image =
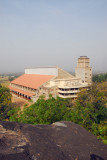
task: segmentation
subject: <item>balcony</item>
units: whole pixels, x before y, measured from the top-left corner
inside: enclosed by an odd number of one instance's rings
[[[79,88],[59,88],[58,91],[58,93],[65,93],[65,94],[69,93],[67,94],[72,93],[70,94],[75,93],[81,92],[79,90]]]
[[[61,94],[57,95],[62,98],[77,98],[77,95],[59,95]]]
[[[58,93],[79,93],[81,91],[77,90],[73,90],[65,91],[58,89]]]

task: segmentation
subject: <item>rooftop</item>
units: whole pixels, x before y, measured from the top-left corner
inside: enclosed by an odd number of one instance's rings
[[[48,81],[54,77],[56,76],[48,75],[44,75],[30,74],[23,74],[23,75],[12,81],[11,84],[16,84],[27,87],[31,88],[36,89]]]
[[[27,67],[23,69],[32,69],[45,68],[59,68],[56,66],[41,66],[37,67]]]
[[[86,56],[80,56],[79,59],[83,58],[88,59],[90,59]]]

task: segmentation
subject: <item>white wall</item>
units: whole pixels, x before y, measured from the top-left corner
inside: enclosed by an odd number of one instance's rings
[[[58,69],[55,67],[43,67],[45,68],[40,67],[42,68],[26,68],[25,70],[25,74],[34,74],[47,75],[53,75],[58,76]]]

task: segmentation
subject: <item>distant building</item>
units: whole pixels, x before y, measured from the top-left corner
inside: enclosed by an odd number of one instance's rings
[[[42,95],[44,95],[47,99],[51,93],[53,97],[60,96],[58,97],[67,98],[73,98],[73,99],[77,97],[77,93],[80,92],[80,88],[85,88],[89,86],[91,84],[92,80],[92,68],[90,67],[90,63],[89,58],[88,58],[85,56],[81,56],[78,60],[77,66],[75,70],[76,75],[74,76],[65,71],[58,67],[46,67],[30,68],[26,68],[25,70],[25,74],[19,77],[12,81],[9,88],[10,88],[11,92],[26,99],[30,99],[34,102]]]

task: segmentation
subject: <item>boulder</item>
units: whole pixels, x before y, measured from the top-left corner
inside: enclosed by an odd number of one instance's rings
[[[22,124],[14,122],[5,122],[1,121],[0,124],[0,160],[107,160],[107,145],[105,145],[92,134],[82,127],[76,124],[71,122],[67,122],[63,121],[54,123],[51,125],[38,125]]]

